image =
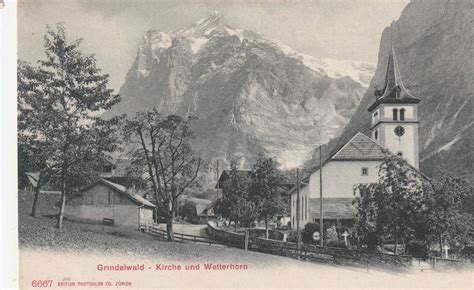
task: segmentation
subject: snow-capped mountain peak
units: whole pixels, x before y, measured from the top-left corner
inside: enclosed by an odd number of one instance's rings
[[[186,39],[189,43],[192,54],[197,54],[208,43],[210,39],[216,36],[237,36],[241,43],[245,40],[250,42],[263,43],[271,46],[277,49],[287,56],[301,61],[305,66],[318,73],[334,78],[350,77],[354,81],[359,83],[362,87],[367,88],[374,73],[375,69],[375,64],[360,61],[344,60],[325,58],[319,58],[297,52],[289,46],[277,40],[272,39],[261,34],[248,30],[234,28],[226,24],[224,16],[220,11],[214,11],[209,16],[198,21],[185,30],[180,30],[167,33],[153,30],[147,31],[144,36],[139,49],[139,55],[145,53],[143,49],[151,51],[147,54],[150,54],[156,62],[159,62],[159,54],[164,50],[170,47],[174,38]],[[148,75],[145,64],[139,65],[137,73],[145,77]]]
[[[225,19],[223,14],[219,11],[213,11],[209,17],[200,20],[191,26],[187,29],[183,31],[177,31],[176,35],[187,37],[192,37],[197,38],[210,36],[211,33],[215,31],[220,32],[225,32],[224,25],[225,27]]]

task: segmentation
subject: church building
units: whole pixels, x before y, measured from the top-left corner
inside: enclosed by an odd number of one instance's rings
[[[347,142],[322,162],[322,168],[317,167],[301,180],[299,210],[297,211],[298,204],[296,186],[290,190],[291,224],[294,230],[297,226],[297,218],[301,229],[309,222],[319,222],[320,216],[320,180],[322,180],[322,186],[323,218],[324,222],[331,222],[347,228],[352,227],[356,211],[352,203],[354,199],[353,188],[359,184],[377,183],[379,179],[379,167],[387,151],[391,154],[396,154],[405,160],[414,170],[418,171],[419,156],[418,137],[418,122],[417,105],[421,100],[411,95],[404,86],[393,47],[389,56],[384,86],[382,90],[375,90],[375,102],[368,108],[371,118],[370,137],[360,132],[356,134]],[[320,170],[322,170],[322,179],[320,179]]]

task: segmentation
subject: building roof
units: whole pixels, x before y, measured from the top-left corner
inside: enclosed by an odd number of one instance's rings
[[[105,178],[122,177],[126,177],[128,172],[130,169],[132,165],[132,161],[130,159],[126,158],[108,158],[107,157],[106,162],[110,164],[113,168],[112,172],[103,172],[101,173],[101,177]]]
[[[393,46],[392,45],[388,61],[384,87],[382,90],[375,90],[375,96],[376,100],[368,109],[371,113],[379,104],[384,103],[417,103],[421,100],[412,95],[407,89],[403,83],[400,71],[398,64]]]
[[[217,189],[222,189],[222,187],[225,181],[229,178],[231,170],[223,170],[221,174],[215,187]],[[244,177],[248,177],[250,174],[250,170],[237,170],[237,175]]]
[[[207,205],[212,203],[212,201],[208,199],[199,198],[189,195],[185,194],[180,196],[180,200],[184,202],[192,202],[196,204],[202,204]]]
[[[383,160],[385,155],[384,151],[380,145],[379,145],[373,140],[367,136],[359,132],[355,136],[331,157],[331,160]]]
[[[122,194],[127,197],[134,202],[140,205],[152,207],[156,207],[155,205],[143,197],[133,192],[129,189],[122,185],[114,183],[103,178],[101,178],[96,181],[92,183],[80,190],[78,191],[82,192],[87,190],[99,184],[102,184]]]
[[[335,151],[326,159],[322,163],[323,168],[329,161],[383,161],[386,154],[394,154],[388,150],[382,147],[371,138],[360,132],[358,132],[353,138]],[[308,183],[311,175],[319,170],[321,166],[317,166],[310,170],[306,176],[301,180],[302,182],[301,188],[305,187]],[[404,163],[427,180],[430,180],[430,178],[407,162]],[[296,186],[293,186],[288,193],[291,194],[296,190]]]
[[[36,188],[38,184],[40,173],[38,172],[26,172],[25,175],[26,175],[28,180],[33,187]]]
[[[196,212],[198,216],[205,216],[209,215],[210,216],[214,216],[214,214],[212,210],[208,210],[212,208],[209,203],[208,205],[205,204],[197,204],[195,205],[196,209]]]
[[[354,199],[352,198],[323,198],[323,219],[353,219],[357,213],[357,209],[352,203]],[[310,213],[311,219],[320,219],[320,198],[310,198],[309,203]]]

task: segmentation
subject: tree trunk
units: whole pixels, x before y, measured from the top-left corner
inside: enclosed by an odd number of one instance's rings
[[[35,189],[35,194],[33,203],[32,208],[30,215],[30,216],[35,217],[36,217],[37,205],[38,198],[40,193],[41,186],[40,185],[41,178],[40,176],[37,185],[37,187]]]
[[[269,238],[268,225],[268,221],[266,218],[265,223],[265,238],[267,239]]]
[[[174,241],[173,223],[173,219],[175,212],[174,214],[174,210],[173,210],[168,214],[167,219],[166,225],[167,233],[167,237],[168,241]]]
[[[59,214],[57,224],[57,228],[61,230],[62,229],[64,212],[65,205],[66,199],[66,181],[64,180],[62,181],[61,196],[61,202]]]

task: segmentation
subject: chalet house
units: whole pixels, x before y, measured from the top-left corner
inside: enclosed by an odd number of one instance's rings
[[[100,174],[100,177],[106,179],[115,183],[130,186],[128,178],[128,173],[132,165],[131,160],[124,158],[106,158],[103,163]]]
[[[196,212],[198,219],[198,223],[203,224],[207,224],[208,221],[214,220],[217,218],[216,217],[213,210],[213,203],[209,203],[211,204],[196,204]]]
[[[297,218],[302,229],[309,222],[319,222],[320,216],[320,173],[322,169],[322,209],[324,222],[332,222],[351,229],[357,209],[352,204],[354,197],[353,188],[359,184],[377,183],[379,179],[378,172],[385,153],[395,154],[404,159],[410,167],[424,178],[428,178],[418,171],[418,123],[417,104],[421,101],[412,96],[403,84],[393,48],[389,56],[384,89],[375,92],[375,101],[368,109],[371,116],[371,138],[359,132],[321,163],[322,167],[315,168],[303,179],[300,190],[299,217],[297,215],[297,195],[296,188],[290,189],[291,225],[293,229],[297,227]]]
[[[117,184],[102,178],[82,189],[72,197],[67,200],[64,213],[66,218],[87,222],[97,222],[112,223],[115,225],[138,228],[141,225],[152,224],[154,220],[156,206],[152,203],[135,192],[122,185]]]
[[[40,174],[39,172],[25,172],[25,176],[27,177],[28,183],[27,187],[24,190],[35,191],[38,185]],[[40,192],[42,193],[53,194],[61,194],[61,192],[57,190],[52,186],[48,183],[44,184],[43,182]]]

